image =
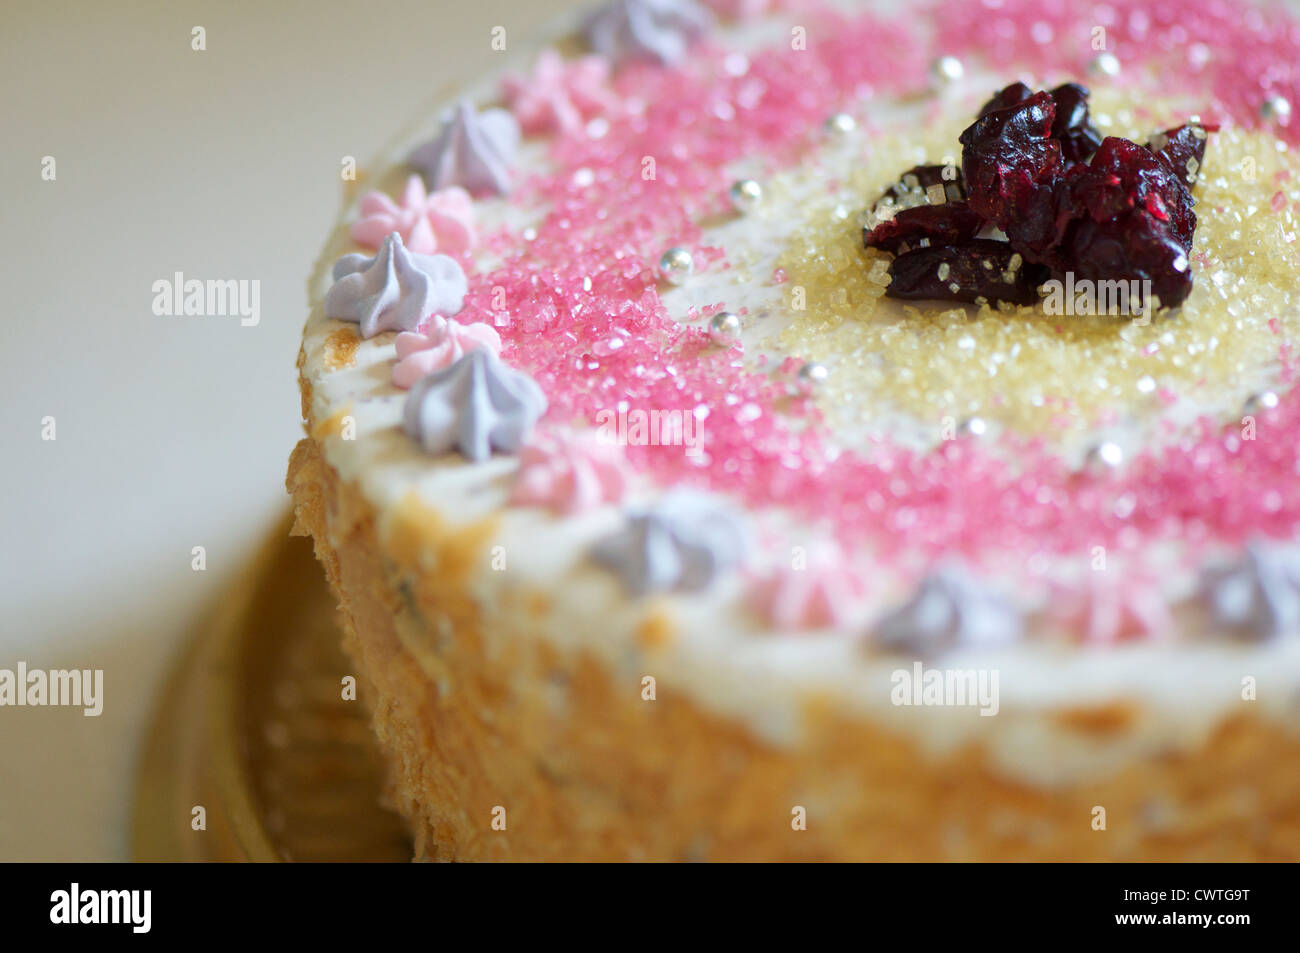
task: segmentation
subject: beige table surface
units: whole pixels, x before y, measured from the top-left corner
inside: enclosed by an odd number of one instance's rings
[[[338,207],[341,157],[367,158],[449,78],[493,67],[492,26],[520,39],[574,0],[403,0],[359,3],[252,0],[11,3],[0,17],[0,221],[3,329],[0,366],[0,668],[102,668],[106,706],[98,719],[70,709],[0,707],[0,859],[126,859],[133,774],[141,734],[166,668],[287,502],[282,480],[288,454],[299,433],[294,363],[305,312],[305,277]],[[153,283],[178,271],[199,278],[259,279],[262,321],[246,328],[234,317],[162,317],[152,313]],[[206,547],[207,571],[191,571],[191,548]],[[41,419],[55,416],[57,440],[41,440]],[[207,51],[191,50],[191,30],[205,27]],[[40,177],[44,156],[55,158],[55,181]]]

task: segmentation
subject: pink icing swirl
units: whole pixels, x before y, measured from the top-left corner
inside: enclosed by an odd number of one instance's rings
[[[824,552],[815,555],[802,569],[790,564],[783,564],[768,572],[754,576],[752,588],[753,602],[766,622],[779,630],[803,630],[843,626],[852,619],[854,606],[859,604],[866,587],[861,577],[839,552]]]
[[[399,232],[408,250],[421,254],[466,252],[475,243],[474,212],[471,196],[464,189],[454,186],[428,193],[420,175],[412,175],[407,181],[399,204],[380,191],[368,192],[360,201],[360,218],[352,227],[351,233],[354,240],[367,247],[377,247],[390,232]]]
[[[513,504],[542,506],[560,513],[571,514],[608,502],[616,502],[622,499],[627,489],[630,471],[621,447],[591,431],[554,432],[539,436],[520,452],[521,465],[510,499]]]
[[[1143,572],[1099,572],[1089,572],[1083,585],[1071,590],[1058,588],[1050,614],[1071,631],[1079,632],[1086,643],[1101,645],[1134,639],[1162,639],[1172,632],[1173,622],[1168,602],[1154,578]]]
[[[585,120],[611,111],[619,101],[608,86],[610,70],[608,61],[600,55],[589,55],[567,63],[555,49],[545,49],[540,53],[531,76],[509,75],[502,80],[503,96],[524,131],[531,133],[553,131],[570,134],[580,131]]]
[[[485,323],[462,324],[434,315],[413,332],[403,332],[397,336],[395,343],[398,360],[392,369],[392,380],[395,386],[409,389],[424,376],[449,366],[469,351],[482,348],[499,357],[501,349],[500,337],[492,326]]]

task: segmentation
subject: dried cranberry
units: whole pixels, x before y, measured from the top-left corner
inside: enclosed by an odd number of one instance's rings
[[[1124,280],[1151,281],[1151,291],[1158,296],[1163,307],[1175,307],[1183,302],[1192,289],[1192,276],[1185,247],[1157,220],[1141,211],[1125,217],[1105,222],[1084,219],[1074,224],[1063,243],[1062,252],[1069,260],[1076,280],[1085,279],[1096,282]]]
[[[1056,113],[1051,132],[1052,137],[1060,141],[1063,161],[1068,165],[1087,160],[1096,150],[1102,141],[1100,134],[1091,124],[1088,103],[1089,89],[1073,82],[1052,89],[1051,95],[1056,107]]]
[[[896,298],[1031,303],[1038,299],[1037,288],[1049,275],[1096,281],[1146,281],[1165,307],[1181,304],[1193,286],[1189,260],[1196,222],[1191,191],[1205,151],[1207,127],[1189,123],[1156,135],[1147,146],[1114,137],[1102,139],[1090,122],[1087,88],[1071,83],[1037,94],[1020,82],[1003,89],[984,106],[975,122],[962,133],[962,179],[966,200],[909,208],[863,234],[865,245],[899,253],[889,268],[891,282],[886,294]],[[906,188],[894,187],[896,198],[944,181],[942,165],[910,169]],[[994,225],[1006,235],[1005,243],[974,237]]]
[[[1155,134],[1147,144],[1147,148],[1161,160],[1190,190],[1198,179],[1196,173],[1203,163],[1207,139],[1207,128],[1199,124],[1189,123]]]
[[[935,299],[974,302],[981,298],[991,303],[1033,304],[1040,300],[1036,288],[1050,276],[1047,268],[1024,261],[1006,242],[983,239],[975,239],[960,245],[916,248],[895,258],[889,268],[891,280],[886,292],[889,297],[905,299]]]
[[[1110,136],[1102,142],[1089,164],[1075,165],[1053,184],[1050,200],[1039,193],[1022,218],[1011,225],[1007,233],[1012,245],[1030,260],[1046,264],[1062,279],[1066,272],[1091,280],[1151,280],[1152,289],[1166,306],[1177,306],[1190,291],[1191,279],[1187,264],[1196,220],[1190,193],[1161,160],[1142,145]]]
[[[1145,147],[1121,138],[1107,137],[1094,155],[1089,166],[1070,183],[1070,196],[1075,216],[1084,211],[1095,221],[1101,222],[1117,218],[1134,209],[1140,209],[1169,228],[1173,236],[1189,250],[1196,223],[1192,197],[1187,187],[1171,170],[1167,162]]]
[[[998,93],[983,106],[976,118],[982,118],[989,113],[996,110],[1019,104],[1033,95],[1032,89],[1022,82],[1016,82],[1006,87]]]
[[[963,149],[962,166],[970,205],[979,214],[1004,230],[1019,218],[1033,202],[1041,184],[1048,184],[1061,170],[1061,142],[1050,137],[1055,115],[1055,103],[1049,93],[1040,92],[1017,104],[989,112],[962,133],[960,139]]]
[[[1062,159],[1068,164],[1086,160],[1101,142],[1101,136],[1091,124],[1088,103],[1089,89],[1077,83],[1066,83],[1049,92],[1057,108],[1050,135],[1062,142]],[[1034,95],[1030,88],[1020,81],[1006,87],[982,107],[977,118],[982,118],[991,112],[1020,104]]]
[[[1030,260],[1051,264],[1053,259],[1052,250],[1059,240],[1062,222],[1069,219],[1068,214],[1063,216],[1060,208],[1062,179],[1058,178],[1055,182],[1039,184],[1019,203],[1019,216],[1005,225],[1004,232],[1013,249]]]
[[[974,238],[983,225],[982,221],[966,202],[948,202],[943,204],[919,206],[900,211],[892,219],[882,222],[872,229],[864,229],[864,246],[877,248],[896,254],[902,245],[914,245],[923,239],[930,239],[931,244],[959,244]]]
[[[1145,203],[1147,197],[1155,193],[1171,203],[1186,194],[1186,189],[1170,174],[1168,166],[1146,147],[1119,137],[1107,137],[1096,152],[1085,173],[1078,176],[1072,184],[1075,196],[1093,218],[1099,221],[1110,218]]]

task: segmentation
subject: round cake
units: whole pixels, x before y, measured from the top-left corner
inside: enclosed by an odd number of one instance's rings
[[[1300,22],[1279,6],[1237,8],[1211,0],[1045,4],[1030,0],[929,0],[909,5],[752,0],[611,0],[572,19],[413,122],[358,177],[315,271],[299,367],[307,434],[289,464],[298,531],[310,534],[340,605],[348,650],[390,772],[390,790],[423,859],[1300,860],[1300,398],[1292,390],[1300,313],[1297,266]]]

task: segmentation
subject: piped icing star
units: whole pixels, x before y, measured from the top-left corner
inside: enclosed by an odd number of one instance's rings
[[[610,65],[604,57],[597,55],[585,56],[569,63],[554,49],[546,49],[541,52],[530,76],[509,75],[502,82],[504,98],[525,132],[536,133],[551,131],[569,134],[579,131],[586,120],[609,111],[617,101],[607,86]]]
[[[519,124],[510,113],[499,108],[477,112],[468,101],[461,100],[444,120],[441,131],[431,140],[416,149],[408,161],[422,173],[430,188],[436,191],[458,185],[475,194],[491,193],[504,196],[510,189],[510,171],[520,139]]]
[[[396,232],[401,235],[407,248],[413,253],[430,254],[435,252],[458,253],[468,251],[475,241],[473,204],[470,196],[464,189],[452,186],[429,194],[420,176],[412,174],[406,183],[399,204],[383,192],[371,191],[360,200],[360,219],[352,226],[351,233],[354,240],[367,247],[377,248],[388,234]]]
[[[583,32],[593,50],[618,65],[635,60],[646,59],[665,65],[676,65],[684,59],[691,44],[705,34],[713,26],[713,16],[708,10],[692,0],[610,0],[587,17],[583,24]]]
[[[392,380],[395,386],[406,389],[411,387],[424,376],[449,366],[475,348],[482,348],[499,357],[502,345],[499,335],[491,325],[481,322],[462,324],[434,315],[415,330],[399,334],[395,341],[397,360],[392,369]]]
[[[547,407],[547,401],[539,386],[527,375],[506,365],[489,350],[477,347],[449,366],[424,377],[409,391],[404,408],[403,429],[429,454],[440,455],[456,450],[473,463],[484,461],[495,451],[513,453],[520,448]]]
[[[513,504],[543,506],[560,513],[571,514],[608,502],[616,502],[622,499],[629,483],[629,468],[621,447],[591,431],[566,431],[539,435],[520,451],[520,467],[510,498]]]
[[[1241,557],[1234,563],[1206,571],[1201,589],[1216,623],[1259,640],[1300,633],[1300,547],[1293,543],[1256,539],[1247,544]]]
[[[445,255],[423,255],[407,251],[400,234],[394,231],[385,237],[376,255],[370,258],[356,253],[342,256],[333,267],[334,282],[324,298],[325,316],[358,323],[365,339],[385,331],[413,330],[432,313],[451,315],[460,311],[467,291],[467,279],[459,264]]]
[[[935,569],[923,579],[910,600],[882,617],[873,628],[874,640],[884,648],[918,656],[934,655],[953,648],[1001,646],[1016,641],[1023,630],[1020,612],[958,564],[951,563]]]
[[[806,630],[844,625],[852,618],[854,608],[865,590],[864,581],[840,552],[825,552],[818,554],[804,565],[783,564],[768,572],[755,576],[752,588],[753,600],[763,618],[774,628],[785,630]]]
[[[628,593],[636,597],[663,591],[696,592],[705,590],[723,573],[739,565],[747,544],[747,532],[739,517],[728,507],[710,495],[679,489],[669,493],[648,508],[629,513],[624,526],[596,543],[592,550],[592,559],[618,574]]]
[[[1085,642],[1095,644],[1112,644],[1130,638],[1159,639],[1171,633],[1173,623],[1167,600],[1155,580],[1140,572],[1126,572],[1121,573],[1089,572],[1083,586],[1076,588],[1059,588],[1053,601],[1052,613],[1072,632],[1078,634]]]

